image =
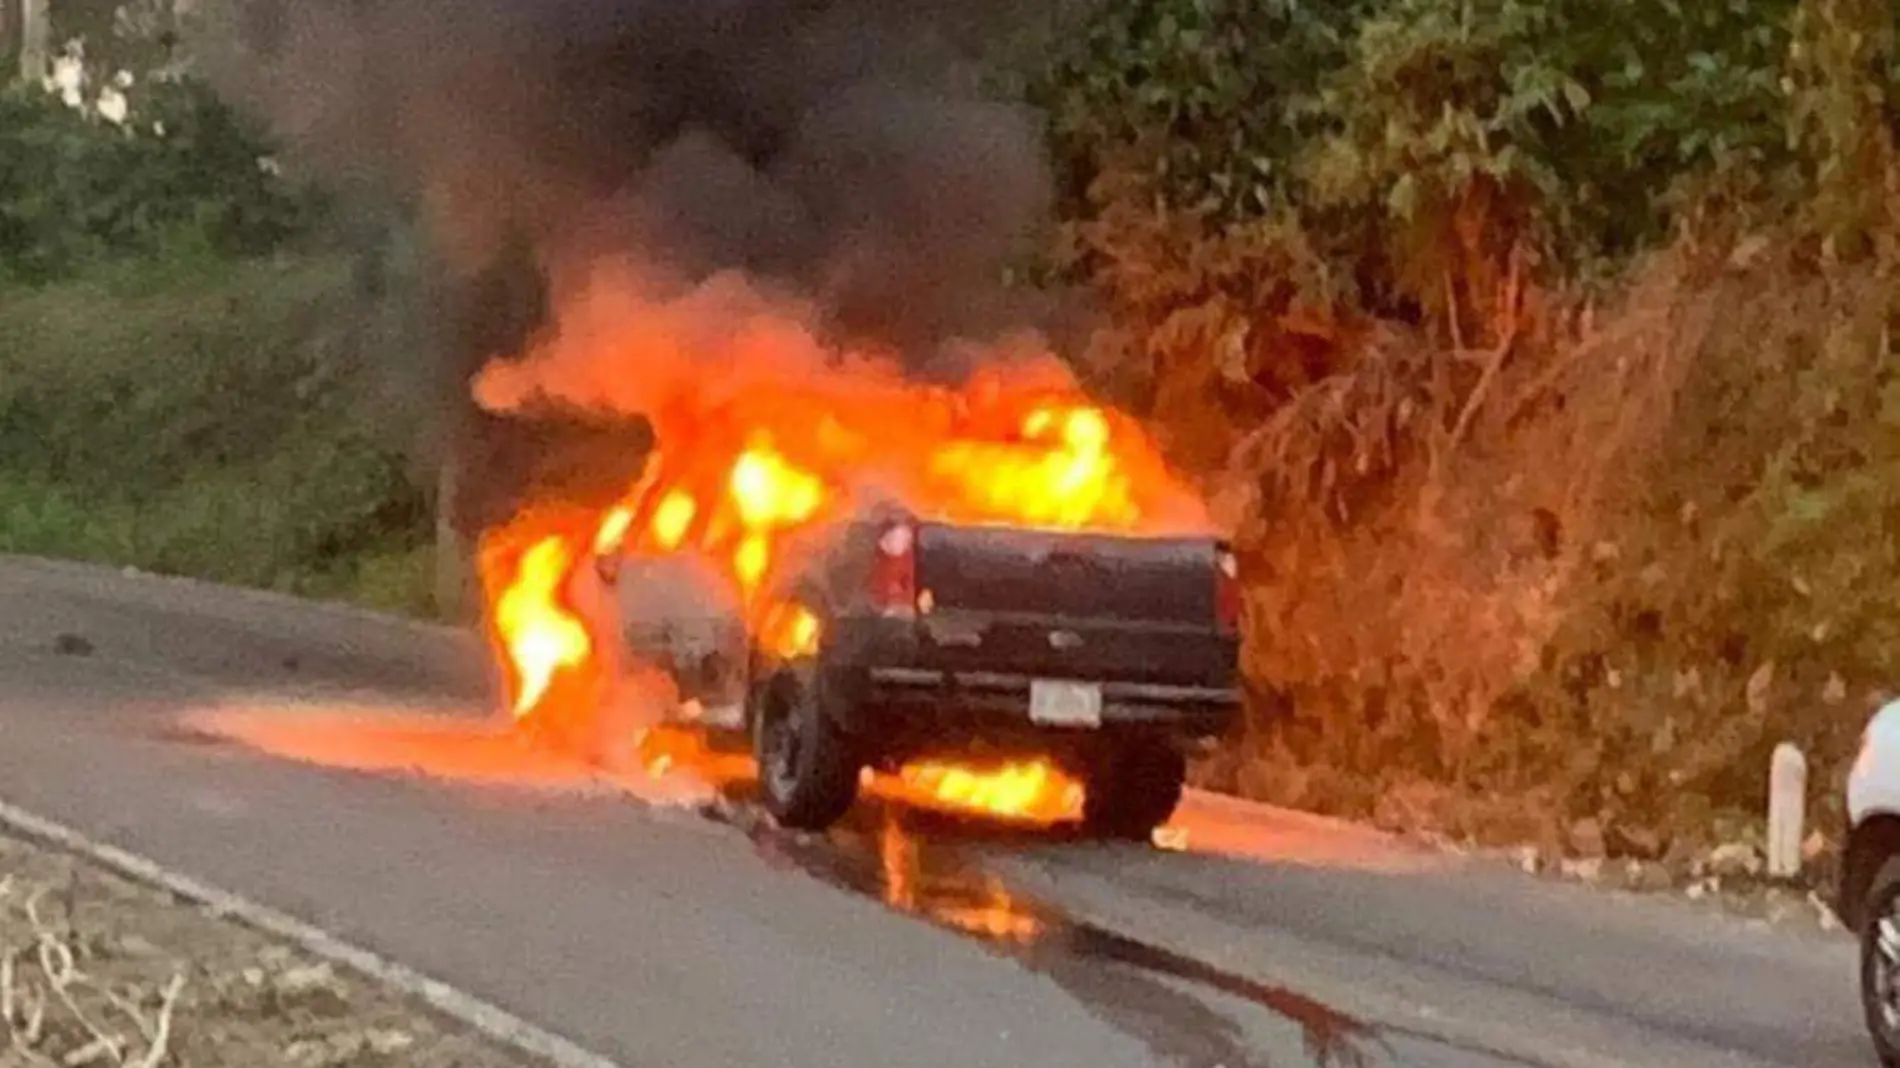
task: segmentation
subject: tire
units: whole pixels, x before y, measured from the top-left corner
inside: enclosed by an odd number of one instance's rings
[[[1880,1061],[1889,1068],[1900,1068],[1900,856],[1890,856],[1884,860],[1874,876],[1861,908],[1860,951],[1861,955],[1860,984],[1864,1018]],[[1883,929],[1888,946],[1882,950]]]
[[[814,676],[790,671],[781,673],[762,689],[751,720],[753,748],[764,807],[780,826],[800,830],[823,830],[841,819],[857,800],[860,766],[847,739],[830,716],[824,714],[822,688]]]
[[[1095,836],[1131,841],[1149,841],[1155,829],[1167,821],[1182,798],[1186,776],[1186,757],[1180,750],[1164,744],[1139,742],[1114,749],[1104,756],[1088,778],[1083,807],[1083,830]]]

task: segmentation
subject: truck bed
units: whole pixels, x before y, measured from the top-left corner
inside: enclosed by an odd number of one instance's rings
[[[826,651],[827,674],[874,730],[909,750],[928,739],[954,744],[969,735],[1155,727],[1195,738],[1218,734],[1237,712],[1238,631],[1220,613],[1223,544],[1214,538],[1157,538],[921,523],[914,526],[914,611],[860,602],[833,618]],[[850,589],[866,583],[848,563],[834,579]],[[845,560],[876,559],[874,550],[844,553]]]

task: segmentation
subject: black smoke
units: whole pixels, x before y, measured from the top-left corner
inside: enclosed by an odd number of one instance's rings
[[[463,404],[466,380],[484,361],[522,350],[548,317],[542,271],[595,256],[631,256],[686,288],[717,271],[737,269],[818,309],[828,338],[901,352],[918,369],[932,364],[945,343],[1043,323],[1051,308],[1002,284],[1007,261],[1039,236],[1051,199],[1037,116],[984,94],[979,75],[985,51],[1047,17],[1048,5],[998,0],[246,0],[225,36],[237,45],[212,67],[231,97],[261,109],[298,160],[341,185],[404,198],[425,220],[443,269],[440,330],[445,390]],[[546,451],[546,434],[513,431],[464,412],[464,457],[501,484],[512,453]],[[494,501],[463,514],[476,527],[495,513]]]
[[[545,258],[633,252],[689,283],[718,269],[740,269],[823,307],[840,335],[896,343],[909,352],[953,334],[982,336],[1032,316],[999,286],[1001,268],[1046,219],[1050,185],[1035,115],[982,93],[978,66],[985,44],[1013,31],[1008,12],[1038,6],[968,0],[248,0],[235,27],[242,61],[223,65],[234,96],[260,105],[303,158],[346,177],[400,188],[425,206],[446,254],[472,273],[494,262],[511,241],[525,240]]]

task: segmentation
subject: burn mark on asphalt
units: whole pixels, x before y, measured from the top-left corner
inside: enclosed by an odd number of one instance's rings
[[[95,647],[92,641],[83,635],[69,632],[62,632],[56,636],[52,644],[55,654],[63,656],[88,657],[94,653]]]
[[[186,747],[215,749],[228,748],[231,744],[230,740],[211,731],[185,723],[166,720],[142,733],[158,741]]]
[[[972,862],[937,817],[872,806],[825,837],[781,831],[748,807],[727,802],[708,814],[744,829],[762,858],[775,867],[795,869],[832,886],[875,900],[892,909],[977,940],[1060,985],[1100,1019],[1144,1043],[1161,1060],[1201,1068],[1269,1068],[1269,1060],[1248,1046],[1242,1025],[1181,988],[1183,984],[1240,999],[1275,1013],[1300,1027],[1308,1060],[1321,1068],[1357,1068],[1369,1063],[1369,1046],[1380,1041],[1370,1026],[1290,989],[1259,982],[1174,951],[1083,922],[1011,890],[1002,880]]]

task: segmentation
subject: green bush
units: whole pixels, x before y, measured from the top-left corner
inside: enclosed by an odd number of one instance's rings
[[[236,262],[160,261],[96,269],[71,282],[0,293],[0,489],[0,550],[85,557],[226,581],[287,589],[342,593],[361,580],[399,603],[416,601],[390,573],[395,560],[414,562],[431,535],[429,503],[403,460],[411,441],[393,436],[381,420],[377,359],[346,262],[334,258]]]
[[[0,285],[54,280],[90,264],[118,258],[194,251],[205,256],[240,256],[265,252],[307,231],[323,213],[322,199],[277,177],[268,147],[260,134],[195,80],[170,77],[126,89],[128,112],[120,123],[101,117],[94,98],[74,108],[38,86],[18,85],[0,92]]]
[[[72,556],[258,586],[367,599],[391,608],[421,608],[429,506],[403,460],[413,441],[388,431],[384,368],[416,340],[387,296],[363,292],[349,262],[318,240],[332,222],[328,197],[282,175],[265,132],[194,77],[174,47],[181,16],[163,2],[123,10],[105,49],[129,70],[94,63],[76,43],[61,56],[49,85],[15,84],[0,91],[0,550]]]
[[[1664,241],[1684,195],[1718,181],[1785,190],[1794,165],[1787,63],[1797,27],[1795,0],[1742,0],[1720,4],[1606,4],[1601,0],[1274,0],[1134,0],[1089,8],[1076,32],[1063,35],[1027,90],[1050,114],[1051,140],[1074,214],[1087,218],[1102,210],[1104,198],[1088,196],[1105,177],[1140,210],[1201,219],[1217,232],[1259,217],[1290,219],[1356,288],[1359,307],[1404,319],[1444,312],[1445,274],[1464,287],[1457,258],[1497,257],[1514,242],[1526,240],[1554,264],[1578,270]]]

